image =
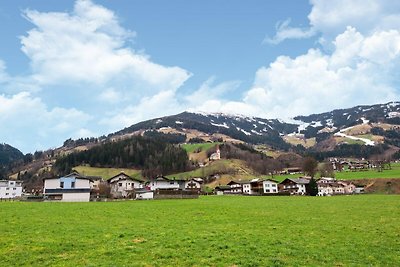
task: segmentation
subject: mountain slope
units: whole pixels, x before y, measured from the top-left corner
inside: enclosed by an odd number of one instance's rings
[[[208,135],[218,134],[222,134],[238,140],[252,144],[263,143],[279,149],[287,149],[291,146],[284,141],[280,136],[297,130],[297,125],[283,122],[279,120],[275,119],[270,120],[261,118],[222,114],[220,113],[216,114],[194,113],[184,112],[176,115],[153,119],[136,124],[110,135],[111,137],[120,135],[129,134],[139,131],[154,129],[160,130],[167,128],[173,128],[181,131],[185,129],[191,129],[199,131]]]
[[[9,164],[15,161],[22,160],[24,155],[23,154],[22,152],[15,148],[7,144],[0,144],[0,165],[2,165],[4,166]]]

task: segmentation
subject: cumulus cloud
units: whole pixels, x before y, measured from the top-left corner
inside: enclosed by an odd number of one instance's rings
[[[398,29],[400,22],[400,2],[388,0],[337,0],[333,1],[317,0],[310,0],[312,7],[310,14],[308,15],[309,23],[309,27],[305,28],[293,27],[289,26],[290,18],[276,27],[276,35],[272,38],[266,38],[264,42],[277,44],[287,39],[309,38],[318,34],[321,35],[320,42],[324,45],[330,45],[332,40],[338,35],[344,32],[348,26],[354,27],[363,34],[371,34],[378,31],[394,29]]]
[[[24,16],[34,27],[20,38],[22,52],[30,59],[30,73],[23,76],[10,77],[6,71],[5,63],[0,60],[0,83],[2,83],[0,103],[0,122],[4,125],[13,125],[6,130],[2,130],[0,140],[14,144],[26,151],[58,145],[68,137],[77,138],[89,135],[94,136],[98,133],[107,133],[103,125],[114,125],[113,130],[117,130],[117,126],[122,128],[141,119],[148,119],[153,115],[168,110],[168,106],[175,97],[175,93],[192,74],[177,66],[165,66],[153,62],[149,56],[132,48],[132,41],[136,33],[124,28],[114,12],[89,0],[77,0],[71,12],[42,12],[28,9],[23,12]],[[28,139],[32,141],[31,149],[29,149]],[[153,108],[159,112],[150,112]],[[112,120],[106,123],[104,118]],[[89,113],[96,118],[92,120]],[[163,101],[167,96],[168,102]]]
[[[11,144],[16,146],[24,152],[32,152],[32,149],[37,150],[47,149],[49,145],[45,142],[48,139],[56,140],[62,142],[59,135],[70,137],[77,137],[79,132],[83,131],[90,120],[91,116],[73,108],[68,109],[62,108],[56,108],[50,109],[45,105],[39,97],[33,97],[29,92],[23,92],[10,96],[0,95],[0,125],[9,125],[9,127],[2,127],[0,134],[0,141]]]
[[[33,10],[25,10],[24,15],[35,27],[28,31],[27,35],[21,37],[22,51],[30,58],[34,80],[41,84],[56,84],[61,82],[78,83],[86,82],[100,87],[108,83],[117,84],[124,84],[131,83],[129,90],[152,93],[162,90],[175,90],[179,87],[192,75],[185,70],[178,67],[167,67],[152,62],[147,55],[135,51],[127,46],[127,42],[135,36],[134,32],[124,29],[120,24],[116,15],[111,11],[88,0],[77,0],[72,13],[59,12],[40,12]]]

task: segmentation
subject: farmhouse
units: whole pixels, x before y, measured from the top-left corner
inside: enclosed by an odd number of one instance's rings
[[[9,199],[14,198],[21,197],[22,193],[22,181],[8,180],[0,180],[0,199]]]
[[[263,193],[265,194],[278,193],[278,182],[274,180],[270,179],[267,179],[262,181],[263,185]]]
[[[120,173],[112,177],[107,180],[111,188],[111,195],[116,198],[125,198],[131,196],[133,197],[133,191],[137,189],[143,188],[143,182],[140,180],[136,178],[131,177],[123,172]]]
[[[249,182],[235,181],[231,180],[227,185],[228,186],[230,186],[230,193],[235,194],[239,194],[243,193],[243,185],[245,184],[250,186],[250,184]],[[248,190],[250,190],[249,188]]]
[[[201,186],[203,182],[203,179],[199,178],[191,178],[190,180],[186,180],[184,186],[186,190],[199,191],[201,191]]]
[[[342,194],[350,194],[354,193],[355,187],[352,183],[343,181],[338,181],[334,178],[329,178],[326,177],[322,178],[317,181],[318,189],[318,195],[321,196],[333,195]]]
[[[310,181],[309,179],[305,178],[297,178],[295,179],[287,178],[279,184],[282,192],[289,192],[290,194],[301,195],[305,195],[307,191],[306,188]]]
[[[90,178],[83,176],[76,172],[72,172],[72,173],[62,177],[56,178],[44,178],[44,187],[43,194],[47,199],[52,200],[64,201],[75,202],[82,202],[89,201],[90,199],[91,186],[90,183],[93,182]]]
[[[176,190],[181,189],[181,190],[185,189],[185,181],[183,180],[173,180],[168,178],[164,176],[159,176],[155,178],[146,183],[146,184],[150,190],[162,190],[169,189]]]

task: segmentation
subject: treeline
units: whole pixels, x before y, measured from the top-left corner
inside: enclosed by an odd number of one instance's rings
[[[101,140],[105,139],[107,137],[103,136],[99,138],[91,137],[85,138],[81,138],[74,140],[70,138],[64,141],[63,146],[66,147],[74,147],[84,145],[91,143],[97,143]]]
[[[159,132],[156,130],[145,131],[144,136],[146,137],[160,139],[158,140],[166,142],[168,143],[175,144],[184,143],[186,140],[186,135],[181,134],[177,133],[165,133]]]
[[[384,153],[384,151],[388,149],[388,146],[385,144],[373,146],[360,145],[356,144],[343,144],[338,146],[332,151],[327,151],[321,152],[313,151],[312,149],[305,151],[305,155],[311,156],[320,161],[330,157],[347,157],[366,158],[370,158],[371,156]]]
[[[86,151],[79,152],[70,154],[57,160],[54,166],[58,173],[63,175],[71,171],[72,167],[84,164],[88,164],[93,167],[137,168],[142,169],[142,173],[144,177],[152,177],[158,175],[166,175],[174,173],[186,171],[190,169],[190,164],[186,152],[182,149],[159,139],[137,136],[130,139],[114,142],[105,143],[94,147]]]

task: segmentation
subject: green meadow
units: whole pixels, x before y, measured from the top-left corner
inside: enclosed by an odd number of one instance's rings
[[[78,203],[54,203],[0,202],[0,266],[288,266],[397,266],[400,262],[400,195],[361,195],[359,196],[325,197],[256,197],[234,196],[204,196],[199,199]]]
[[[185,151],[186,149],[187,153],[192,153],[196,151],[197,150],[206,151],[214,147],[218,144],[222,144],[218,142],[212,143],[210,143],[206,142],[208,143],[190,144],[184,144],[181,146]]]

